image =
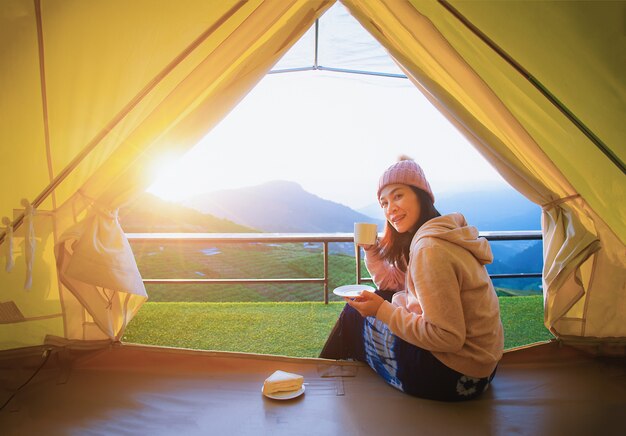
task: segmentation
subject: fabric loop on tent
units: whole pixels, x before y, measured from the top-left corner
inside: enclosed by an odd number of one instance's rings
[[[565,202],[573,200],[581,197],[580,194],[575,194],[573,195],[572,195],[557,199],[541,205],[542,209],[546,210],[552,208]]]
[[[107,302],[106,308],[107,310],[111,310],[113,306],[113,299],[115,296],[115,291],[112,291],[110,296],[106,289],[98,287],[99,292],[101,293]]]
[[[8,217],[2,217],[2,223],[6,226],[5,233],[5,238],[4,253],[6,258],[5,269],[6,272],[11,272],[14,266],[13,253],[13,229],[11,221]]]
[[[25,207],[24,220],[26,226],[25,231],[25,245],[24,254],[26,265],[26,277],[24,287],[24,289],[29,290],[32,288],[33,265],[36,246],[34,223],[34,216],[36,211],[32,204],[25,199],[22,199],[21,204]]]

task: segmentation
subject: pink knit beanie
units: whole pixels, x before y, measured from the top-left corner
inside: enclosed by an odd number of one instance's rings
[[[403,184],[413,186],[422,190],[428,194],[434,203],[434,195],[421,167],[410,158],[406,156],[400,156],[399,161],[389,167],[380,178],[377,196],[378,198],[382,190],[385,186],[392,184]]]

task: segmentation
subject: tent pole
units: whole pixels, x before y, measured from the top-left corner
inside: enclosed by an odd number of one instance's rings
[[[540,92],[584,134],[599,150],[621,170],[623,174],[626,174],[626,166],[617,155],[616,155],[576,116],[559,100],[528,71],[517,62],[500,47],[466,18],[446,0],[438,0],[438,2],[473,33],[491,48],[510,65],[521,74]]]
[[[319,19],[315,19],[315,35],[314,56],[314,62],[313,69],[317,70],[318,68],[318,53],[319,33]]]

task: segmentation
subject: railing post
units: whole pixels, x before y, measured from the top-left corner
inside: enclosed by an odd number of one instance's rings
[[[355,249],[356,269],[356,284],[361,284],[362,279],[361,278],[361,253],[360,248],[356,243],[355,245]]]
[[[324,304],[328,304],[329,300],[328,285],[329,280],[328,267],[328,241],[323,241],[323,251],[324,273],[324,285],[323,283],[324,289]]]

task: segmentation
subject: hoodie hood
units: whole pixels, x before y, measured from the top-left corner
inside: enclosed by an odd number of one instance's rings
[[[456,213],[446,215],[434,218],[428,221],[418,230],[413,239],[412,245],[421,239],[431,237],[445,240],[461,247],[468,251],[483,265],[493,262],[493,255],[488,241],[482,237],[478,237],[479,233],[476,227],[468,225],[463,215]]]

